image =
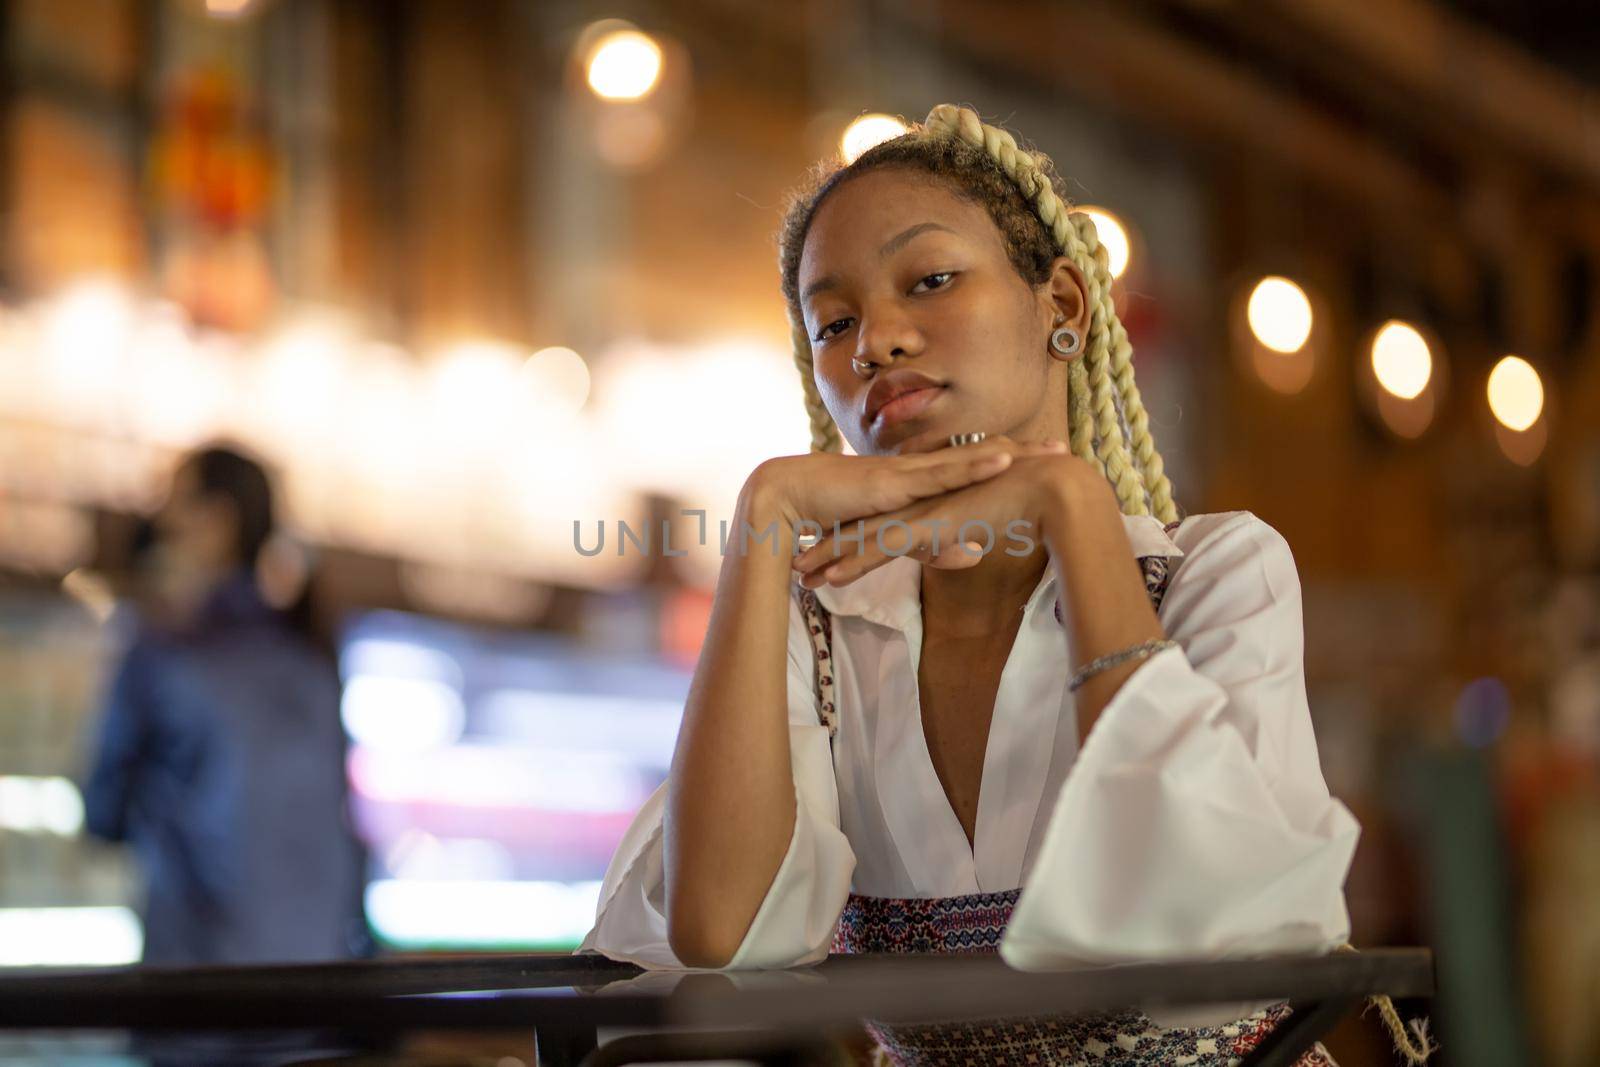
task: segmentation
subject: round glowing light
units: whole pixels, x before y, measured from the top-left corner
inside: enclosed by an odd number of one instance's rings
[[[1487,392],[1490,408],[1496,419],[1509,429],[1520,432],[1529,429],[1539,418],[1543,408],[1544,392],[1539,374],[1527,361],[1516,355],[1507,355],[1496,364],[1488,379]]]
[[[1417,398],[1427,387],[1432,373],[1432,359],[1428,344],[1416,328],[1397,320],[1390,320],[1378,331],[1372,344],[1371,361],[1376,378],[1384,390],[1396,397],[1407,400]]]
[[[473,441],[481,443],[495,439],[516,416],[518,372],[525,360],[514,346],[490,340],[469,340],[454,345],[429,368],[428,385],[434,410],[441,421],[440,432],[458,443]]]
[[[1249,324],[1257,340],[1266,347],[1280,353],[1298,352],[1309,338],[1312,325],[1312,309],[1307,295],[1297,284],[1284,277],[1270,276],[1259,281],[1250,295],[1247,312]]]
[[[895,117],[880,113],[870,113],[857,118],[849,124],[840,138],[840,154],[846,164],[852,163],[862,154],[876,145],[907,133],[907,125]]]
[[[576,412],[582,408],[589,394],[591,382],[588,366],[580,355],[570,348],[556,346],[542,349],[528,358],[522,369],[523,377],[537,393],[540,400],[549,402],[566,411]]]
[[[1109,272],[1113,278],[1121,277],[1127,268],[1130,260],[1131,244],[1127,231],[1118,218],[1104,209],[1093,207],[1075,209],[1092,219],[1101,244],[1107,249]]]
[[[587,81],[592,91],[602,99],[622,101],[639,100],[653,91],[658,84],[662,66],[662,49],[652,38],[638,30],[626,29],[610,33],[597,42],[589,56],[587,64]]]
[[[345,351],[354,333],[351,325],[335,315],[310,313],[291,322],[264,344],[259,353],[250,385],[252,434],[256,441],[274,451],[291,451],[314,456],[328,446],[329,436],[339,422],[338,395],[347,369]]]
[[[119,355],[133,329],[136,316],[132,301],[126,292],[113,281],[91,280],[75,284],[50,303],[45,314],[45,344],[50,352],[58,377],[70,387],[102,388],[112,384],[107,379],[115,374]]]

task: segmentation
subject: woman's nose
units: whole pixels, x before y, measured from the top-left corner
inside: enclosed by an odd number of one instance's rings
[[[876,315],[870,320],[863,316],[861,329],[858,334],[858,348],[855,354],[856,359],[863,362],[873,362],[884,365],[898,357],[917,354],[921,348],[920,334],[905,315],[894,313]]]

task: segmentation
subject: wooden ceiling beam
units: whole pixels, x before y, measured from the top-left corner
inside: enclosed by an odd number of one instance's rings
[[[1600,189],[1600,90],[1585,85],[1492,32],[1474,25],[1431,0],[1255,0],[1247,5],[1230,0],[1175,0],[1180,6],[1231,26],[1237,32],[1288,52],[1353,98],[1381,106],[1402,99],[1402,111],[1417,134],[1470,158],[1487,154],[1526,154],[1533,168],[1555,172],[1590,189]]]
[[[1166,129],[1186,140],[1224,152],[1246,152],[1272,162],[1312,185],[1394,216],[1421,222],[1452,217],[1455,205],[1452,192],[1393,149],[1388,143],[1157,24],[1137,9],[1098,0],[1011,0],[999,4],[975,0],[944,0],[901,26],[894,5],[879,6],[873,16],[889,29],[943,51],[947,60],[966,59],[1045,89],[1063,90],[1135,121]],[[723,18],[743,22],[771,59],[797,60],[796,48],[809,37],[806,19],[824,17],[811,6],[732,5],[731,0],[710,0]]]
[[[1378,140],[1120,6],[1089,0],[1068,3],[1020,2],[993,4],[970,0],[946,0],[939,12],[947,45],[988,63],[1008,67],[1044,86],[1059,86],[1118,112],[1169,127],[1191,140],[1260,154],[1298,172],[1306,181],[1414,218],[1442,217],[1452,208],[1448,192]]]

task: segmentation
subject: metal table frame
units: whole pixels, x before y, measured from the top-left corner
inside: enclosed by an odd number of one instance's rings
[[[1062,972],[1028,972],[1011,969],[996,956],[835,956],[817,966],[776,971],[650,972],[595,956],[543,955],[462,956],[246,967],[142,968],[0,977],[0,1029],[195,1031],[336,1028],[378,1034],[450,1029],[533,1030],[541,1065],[566,1065],[588,1058],[596,1065],[647,1060],[741,1057],[788,1063],[815,1061],[821,1036],[857,1026],[863,1017],[891,1024],[1102,1012],[1137,1005],[1182,1005],[1246,1001],[1289,1001],[1295,1012],[1244,1061],[1251,1067],[1290,1065],[1363,997],[1380,992],[1395,997],[1431,997],[1435,990],[1432,952],[1422,948],[1391,948],[1313,957],[1135,965]],[[697,1031],[633,1040],[613,1053],[596,1049],[596,1027],[692,1028]]]

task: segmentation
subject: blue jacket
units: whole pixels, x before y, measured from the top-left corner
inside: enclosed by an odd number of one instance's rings
[[[241,572],[214,591],[194,625],[180,634],[141,624],[115,672],[102,719],[97,756],[83,791],[87,829],[100,837],[131,842],[141,861],[148,887],[144,910],[144,962],[179,964],[318,960],[350,955],[364,946],[365,927],[361,917],[362,853],[348,827],[344,770],[345,738],[339,718],[340,688],[336,668],[262,601],[248,573]]]

